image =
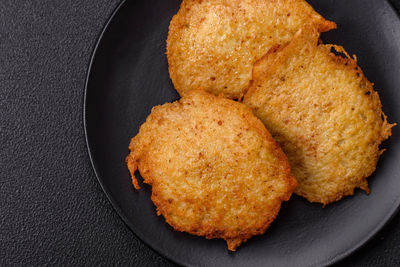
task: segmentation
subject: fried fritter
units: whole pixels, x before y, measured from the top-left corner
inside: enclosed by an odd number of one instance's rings
[[[298,32],[292,41],[285,46],[272,48],[255,66],[253,72],[253,82],[244,98],[244,103],[253,109],[254,114],[261,119],[288,157],[293,174],[300,184],[295,193],[306,198],[311,202],[327,204],[340,200],[343,196],[352,195],[356,187],[369,192],[366,178],[374,172],[379,157],[383,151],[379,149],[380,143],[391,135],[391,127],[382,111],[378,93],[373,90],[373,84],[369,82],[357,65],[356,58],[350,58],[341,46],[319,44],[319,33],[311,27],[306,27]]]
[[[297,185],[295,178],[291,176],[289,164],[285,155],[266,129],[262,122],[253,115],[250,109],[241,103],[212,95],[204,91],[192,91],[176,102],[154,107],[146,121],[140,128],[139,134],[132,139],[129,147],[131,151],[127,158],[127,163],[135,188],[140,188],[134,174],[138,168],[145,182],[152,186],[152,200],[156,206],[158,215],[163,215],[167,223],[177,230],[208,238],[222,238],[226,240],[229,250],[235,250],[243,242],[255,235],[263,234],[277,215],[282,201],[287,201]]]
[[[237,99],[243,96],[249,85],[252,75],[252,68],[256,60],[260,59],[274,44],[283,44],[291,40],[295,33],[306,23],[315,22],[315,27],[322,31],[327,31],[336,27],[335,23],[326,20],[321,16],[304,0],[183,0],[179,11],[173,18],[170,24],[167,45],[167,53],[170,76],[175,87],[182,96],[188,91],[195,89],[203,89],[216,95],[223,94],[228,98]]]

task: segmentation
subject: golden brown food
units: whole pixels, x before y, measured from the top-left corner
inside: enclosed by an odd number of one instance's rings
[[[179,11],[173,18],[170,24],[167,45],[167,53],[170,76],[175,87],[182,96],[188,91],[195,89],[203,89],[216,95],[223,94],[228,98],[237,99],[242,97],[247,89],[252,76],[252,69],[255,61],[262,57],[269,48],[276,44],[283,44],[291,40],[294,35],[304,24],[313,22],[320,31],[327,31],[336,27],[335,23],[326,20],[321,16],[304,0],[183,0]]]
[[[132,139],[129,147],[131,151],[127,158],[127,163],[135,188],[140,188],[134,174],[138,168],[145,182],[152,186],[152,200],[156,206],[158,215],[162,214],[167,222],[176,230],[210,238],[222,238],[226,240],[229,249],[234,251],[243,242],[255,235],[264,233],[278,213],[282,201],[287,201],[297,185],[295,178],[291,176],[289,164],[286,157],[259,119],[254,116],[249,108],[241,103],[215,96],[203,91],[192,91],[176,102],[154,107],[146,121],[140,128],[139,134]]]
[[[326,204],[339,200],[344,196],[353,194],[355,187],[369,192],[366,178],[374,172],[379,157],[383,151],[379,149],[380,143],[391,135],[391,127],[382,111],[379,96],[373,89],[373,84],[368,81],[361,70],[357,65],[356,58],[350,58],[341,46],[319,44],[319,33],[312,28],[305,28],[298,33],[290,43],[285,46],[274,48],[255,65],[253,72],[253,82],[244,98],[244,103],[253,109],[254,114],[261,119],[288,157],[293,175],[297,178],[299,185],[295,192],[311,201]],[[331,49],[343,54],[336,56]]]

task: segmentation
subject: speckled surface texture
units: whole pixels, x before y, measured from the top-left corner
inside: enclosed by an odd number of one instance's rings
[[[172,265],[137,239],[116,214],[101,189],[92,170],[85,144],[82,116],[83,94],[86,74],[92,52],[100,31],[107,19],[119,2],[115,0],[34,1],[1,0],[0,5],[0,205],[0,266],[50,265],[89,266],[97,265],[164,266]],[[340,264],[348,266],[400,266],[400,214],[370,242]],[[396,5],[400,8],[400,0],[396,0]]]

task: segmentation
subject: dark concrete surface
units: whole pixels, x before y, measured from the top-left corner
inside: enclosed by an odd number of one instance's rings
[[[143,244],[125,225],[113,209],[101,189],[91,167],[85,143],[82,116],[83,94],[87,69],[96,40],[107,19],[118,4],[119,0],[70,0],[62,1],[28,0],[1,0],[0,5],[0,234],[0,266],[16,266],[57,265],[71,266],[94,265],[166,266],[173,265]],[[339,264],[347,266],[400,266],[400,215],[398,215],[378,235],[365,246]],[[400,8],[400,0],[396,0],[395,4]]]

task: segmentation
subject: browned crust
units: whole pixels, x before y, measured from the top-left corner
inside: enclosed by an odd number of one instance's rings
[[[200,89],[205,90],[216,95],[219,95],[221,90],[225,97],[232,99],[237,99],[241,100],[246,93],[250,85],[251,80],[238,92],[236,86],[232,86],[232,84],[226,84],[225,88],[231,88],[229,89],[218,89],[219,93],[217,91],[215,84],[211,85],[209,84],[208,79],[204,79],[201,85],[196,84],[192,89],[190,85],[183,85],[178,80],[183,68],[176,63],[176,52],[174,46],[175,43],[182,41],[182,37],[179,35],[181,30],[190,25],[190,20],[194,17],[185,15],[196,5],[199,5],[207,1],[199,0],[183,0],[178,11],[171,20],[169,27],[168,35],[166,43],[166,53],[167,57],[169,74],[175,88],[182,97],[187,91]],[[326,20],[319,14],[304,0],[290,0],[285,3],[293,6],[300,3],[312,10],[310,14],[309,21],[319,32],[325,32],[338,28],[335,22]],[[256,4],[278,1],[276,0],[254,0],[254,3]],[[214,68],[214,62],[208,62],[210,68]],[[200,65],[205,65],[204,62],[196,62],[198,67]],[[189,73],[185,78],[187,79],[191,78]],[[222,75],[218,72],[217,70],[217,75]],[[213,53],[213,51],[209,51],[209,53]],[[217,1],[209,1],[212,2],[219,2]],[[299,8],[301,4],[296,7]],[[237,76],[236,79],[240,79]]]
[[[209,101],[222,101],[220,105],[226,105],[226,108],[233,109],[241,109],[243,113],[243,117],[248,123],[248,128],[264,137],[269,146],[269,151],[276,157],[278,162],[282,165],[280,171],[286,184],[285,191],[281,193],[279,198],[274,200],[274,204],[269,207],[268,217],[260,221],[257,227],[244,230],[239,233],[225,229],[216,227],[216,225],[198,225],[194,224],[189,227],[176,224],[169,214],[169,208],[170,202],[163,197],[163,190],[159,185],[158,178],[153,171],[153,166],[147,162],[147,157],[152,155],[146,155],[146,146],[150,145],[151,141],[147,144],[143,145],[140,150],[135,150],[135,143],[137,137],[133,138],[129,147],[132,152],[126,157],[127,165],[132,177],[133,184],[136,189],[140,189],[134,174],[138,168],[144,179],[144,182],[152,186],[152,194],[151,198],[157,209],[157,215],[163,215],[167,223],[171,225],[176,231],[186,232],[194,235],[207,237],[207,239],[216,238],[221,238],[226,240],[229,250],[235,251],[238,246],[253,236],[263,234],[278,214],[282,201],[287,201],[297,186],[297,181],[290,173],[290,166],[285,155],[279,146],[273,139],[261,121],[254,116],[249,108],[239,103],[219,97],[217,97],[203,91],[193,91],[178,102],[165,105],[189,105],[190,103],[183,104],[185,99],[197,94]],[[153,111],[160,111],[164,106],[153,108]],[[140,134],[146,134],[141,127]],[[150,115],[146,122],[149,122]]]
[[[340,200],[345,196],[350,196],[354,194],[354,188],[360,188],[367,193],[371,192],[368,187],[367,178],[375,171],[378,160],[383,151],[379,149],[379,144],[391,136],[391,128],[397,124],[388,124],[387,117],[383,112],[378,93],[373,88],[373,84],[365,76],[363,72],[357,65],[357,59],[355,55],[352,57],[346,52],[342,46],[328,44],[328,45],[321,44],[319,38],[320,33],[314,27],[308,26],[298,32],[292,41],[284,45],[272,47],[260,60],[255,63],[253,70],[253,81],[249,89],[244,98],[244,103],[252,105],[249,101],[257,90],[260,83],[266,77],[274,77],[276,70],[286,62],[287,58],[297,53],[297,50],[304,41],[304,38],[309,38],[317,46],[328,54],[330,59],[342,67],[353,73],[362,81],[365,92],[371,99],[371,107],[375,113],[382,117],[380,137],[375,142],[378,148],[374,153],[373,158],[374,158],[373,167],[370,172],[358,178],[358,183],[355,183],[353,188],[345,189],[335,194],[316,196],[305,191],[302,191],[302,186],[298,187],[295,193],[304,197],[311,202],[323,203],[323,206]],[[331,52],[331,48],[343,55],[341,56]]]

